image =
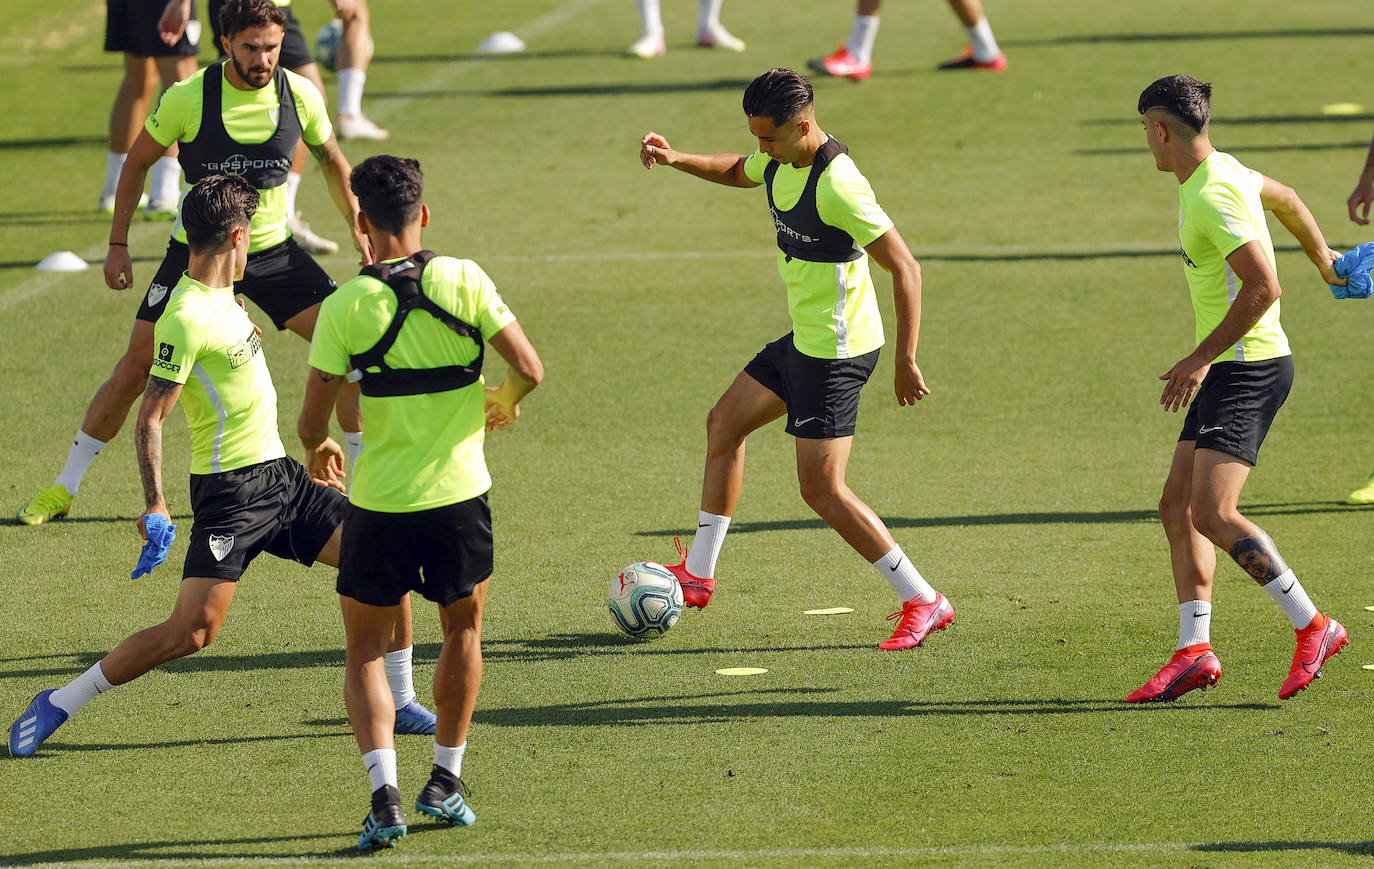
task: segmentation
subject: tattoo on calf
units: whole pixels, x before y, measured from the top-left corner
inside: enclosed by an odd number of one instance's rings
[[[1271,539],[1264,532],[1257,529],[1257,534],[1237,541],[1230,547],[1229,552],[1234,561],[1261,585],[1265,585],[1286,571],[1288,567]]]

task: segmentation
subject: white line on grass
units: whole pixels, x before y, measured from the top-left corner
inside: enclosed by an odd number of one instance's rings
[[[483,853],[424,855],[393,851],[386,855],[387,863],[556,863],[560,864],[621,862],[722,860],[751,861],[826,858],[891,858],[980,857],[1177,852],[1209,847],[1207,843],[1162,842],[1142,843],[1089,842],[1085,843],[1055,843],[1039,845],[978,845],[916,848],[817,848],[813,849],[689,850],[621,852],[531,853]],[[339,854],[295,857],[189,858],[178,852],[176,861],[180,866],[277,866],[310,865],[339,860]],[[81,865],[98,869],[130,869],[148,866],[167,866],[166,859],[151,858],[144,860],[107,861],[82,861]],[[45,863],[27,866],[53,867],[69,864]],[[1330,847],[1340,847],[1344,844],[1364,844],[1331,842]]]

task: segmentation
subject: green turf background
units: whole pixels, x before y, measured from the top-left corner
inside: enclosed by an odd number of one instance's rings
[[[751,439],[748,474],[711,607],[649,645],[622,641],[604,611],[605,585],[624,563],[673,558],[672,535],[689,537],[698,499],[706,410],[757,348],[788,329],[762,197],[637,165],[637,138],[652,128],[684,150],[751,150],[738,94],[754,74],[825,52],[847,32],[852,6],[838,2],[726,3],[725,23],[750,44],[742,56],[691,49],[695,3],[666,3],[669,55],[649,63],[622,56],[638,27],[630,0],[510,0],[497,4],[372,0],[377,43],[364,107],[395,134],[390,144],[346,143],[350,160],[383,150],[419,157],[427,173],[432,248],[481,262],[542,352],[549,374],[516,428],[489,439],[498,557],[486,624],[486,678],[465,767],[479,824],[463,831],[417,823],[389,859],[405,862],[758,865],[1063,864],[1198,865],[1367,863],[1374,850],[1370,786],[1374,643],[1372,514],[1340,504],[1370,471],[1374,302],[1336,302],[1275,220],[1285,324],[1296,352],[1298,379],[1245,492],[1244,509],[1270,532],[1320,606],[1350,627],[1351,645],[1311,690],[1282,705],[1274,696],[1292,653],[1292,633],[1272,602],[1227,561],[1219,567],[1212,637],[1227,671],[1218,690],[1162,708],[1117,703],[1167,659],[1177,629],[1166,543],[1153,511],[1181,420],[1159,411],[1157,376],[1191,349],[1192,321],[1177,254],[1175,181],[1154,171],[1133,108],[1142,86],[1182,70],[1215,83],[1215,143],[1301,193],[1337,248],[1370,239],[1343,210],[1374,128],[1374,34],[1364,2],[988,3],[1011,68],[1004,76],[935,74],[963,35],[943,3],[890,4],[870,82],[817,81],[820,123],[845,141],[924,267],[925,305],[919,360],[934,394],[914,409],[895,406],[888,354],[865,393],[849,480],[959,612],[954,627],[911,654],[878,654],[892,593],[798,498],[789,439],[774,425]],[[0,759],[0,863],[99,861],[121,866],[346,860],[366,805],[366,785],[341,703],[342,635],[331,571],[265,560],[253,565],[217,643],[92,703],[31,760]],[[123,349],[137,296],[106,291],[98,269],[109,221],[93,213],[119,59],[100,52],[103,6],[86,0],[12,0],[0,26],[4,129],[0,131],[0,501],[13,511],[55,475],[89,398]],[[130,581],[142,495],[127,434],[93,465],[70,520],[36,529],[0,525],[0,713],[9,721],[38,689],[57,686],[171,608],[186,536],[152,578]],[[265,334],[289,448],[305,372],[304,341]],[[177,413],[166,441],[172,511],[187,520],[185,424]],[[130,238],[140,288],[156,269],[167,225],[140,222]],[[433,607],[416,607],[417,675],[426,700],[439,635]],[[314,169],[300,200],[317,231],[346,237]],[[402,790],[411,799],[429,769],[429,739],[400,739]],[[491,59],[471,53],[483,35],[504,28],[527,37],[526,55]],[[45,276],[31,265],[60,248],[79,252],[96,266],[80,275]],[[323,0],[296,0],[310,35],[329,15]],[[725,665],[769,668],[750,680],[714,676]],[[1355,116],[1323,115],[1324,103],[1366,103]],[[355,268],[342,254],[322,261],[341,280]],[[845,616],[803,617],[804,608],[854,606]],[[877,280],[890,327],[890,283]]]

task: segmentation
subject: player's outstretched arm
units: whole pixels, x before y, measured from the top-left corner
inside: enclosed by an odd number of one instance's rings
[[[1374,201],[1374,142],[1371,142],[1364,166],[1356,185],[1347,202],[1350,219],[1357,224],[1363,226],[1369,224],[1369,213],[1371,205]]]
[[[108,287],[117,290],[125,289],[133,285],[132,262],[128,247],[129,228],[142,194],[148,170],[165,154],[167,148],[156,141],[147,131],[142,130],[131,147],[121,172],[116,192],[115,208],[109,236],[109,246],[104,268],[104,275]]]
[[[158,513],[169,517],[162,486],[162,437],[163,423],[177,403],[182,390],[181,385],[152,374],[149,378],[138,414],[135,432],[135,443],[145,500],[145,513]],[[147,538],[141,515],[137,525],[141,534]]]
[[[321,145],[308,145],[309,149],[318,161],[325,176],[328,187],[336,206],[348,222],[354,246],[360,255],[360,265],[368,265],[374,261],[369,242],[361,230],[357,220],[359,208],[349,182],[351,167],[338,145],[336,138],[332,136]]]
[[[512,322],[491,337],[489,342],[509,365],[504,381],[499,387],[486,387],[486,429],[491,430],[508,428],[515,422],[520,413],[519,402],[543,380],[544,370],[541,360],[517,321]]]
[[[1303,247],[1308,257],[1317,268],[1324,281],[1329,284],[1342,285],[1346,282],[1335,275],[1331,264],[1342,255],[1330,248],[1309,209],[1294,190],[1266,176],[1261,191],[1261,200],[1264,208],[1272,212]]]
[[[298,419],[298,434],[306,451],[306,467],[315,484],[345,491],[343,483],[345,454],[340,445],[328,436],[330,414],[335,406],[344,378],[312,367],[309,373],[301,413]]]
[[[747,177],[744,171],[746,156],[737,154],[693,154],[674,150],[663,135],[650,131],[641,138],[640,160],[647,170],[658,164],[667,165],[708,181],[728,186],[744,188],[757,187],[757,183]]]
[[[924,382],[923,376],[915,360],[921,314],[922,281],[920,267],[896,228],[893,227],[865,248],[869,255],[892,276],[897,329],[894,389],[900,405],[913,405],[931,392]]]

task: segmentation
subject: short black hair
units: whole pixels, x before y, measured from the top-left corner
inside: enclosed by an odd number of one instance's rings
[[[234,174],[214,174],[205,177],[195,184],[185,197],[181,207],[181,217],[190,249],[195,253],[223,251],[234,228],[250,226],[259,204],[259,193],[244,177]]]
[[[1139,98],[1138,111],[1142,115],[1152,108],[1161,108],[1199,134],[1208,126],[1211,110],[1210,101],[1212,86],[1188,75],[1177,74],[1158,79],[1143,90]]]
[[[360,209],[370,223],[383,231],[397,236],[408,226],[418,220],[423,199],[423,177],[419,162],[415,159],[384,155],[377,155],[366,159],[353,168],[350,177],[350,185],[359,202]]]
[[[746,87],[743,97],[743,110],[748,117],[767,117],[777,126],[783,126],[815,102],[811,82],[804,76],[788,68],[773,68],[756,78]]]
[[[246,29],[274,24],[286,29],[287,19],[281,8],[270,0],[227,0],[219,11],[219,31],[223,36],[231,38]]]

